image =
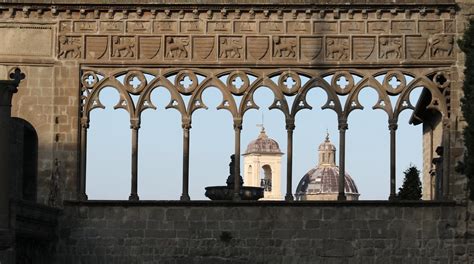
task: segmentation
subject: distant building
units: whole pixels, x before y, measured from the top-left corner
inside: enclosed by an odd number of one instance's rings
[[[308,171],[303,177],[297,187],[295,194],[297,200],[337,200],[338,193],[339,173],[339,169],[335,162],[336,148],[330,141],[328,133],[324,142],[319,147],[319,164],[314,168]],[[346,171],[345,176],[345,193],[348,200],[358,200],[360,194],[354,181]]]
[[[257,139],[251,141],[248,145],[245,153],[243,154],[244,158],[244,186],[251,186],[262,187],[265,189],[264,194],[264,198],[261,200],[282,200],[281,187],[281,171],[282,153],[277,142],[267,136],[263,127]]]

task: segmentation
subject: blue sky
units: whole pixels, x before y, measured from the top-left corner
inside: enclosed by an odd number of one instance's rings
[[[169,101],[169,93],[163,88],[157,88],[152,95],[152,101],[159,110],[146,110],[142,115],[142,125],[139,133],[139,195],[142,200],[178,200],[181,194],[182,174],[182,134],[180,113],[173,109],[164,110]],[[112,88],[107,88],[101,92],[101,102],[106,106],[105,110],[100,109],[92,111],[90,127],[88,134],[87,187],[88,199],[129,199],[131,176],[130,169],[131,138],[128,113],[123,110],[113,110],[112,106],[118,101],[118,93]],[[367,88],[361,92],[360,101],[366,109],[353,111],[349,117],[349,126],[346,139],[346,169],[354,179],[364,200],[387,199],[389,195],[389,133],[386,113],[381,110],[374,110],[370,108],[377,102],[377,94],[373,89]],[[222,96],[216,88],[209,88],[204,93],[204,102],[210,109],[196,111],[193,116],[190,151],[190,195],[192,200],[205,200],[204,187],[214,185],[224,185],[228,174],[229,156],[234,152],[234,134],[231,114],[225,110],[216,110],[216,106],[220,104]],[[317,165],[317,148],[329,130],[331,141],[339,148],[339,136],[337,128],[337,115],[331,110],[319,109],[326,101],[326,94],[320,89],[314,89],[309,92],[307,99],[313,110],[301,110],[297,115],[294,136],[293,177],[293,192],[301,178],[309,170]],[[260,110],[250,110],[245,114],[243,126],[241,152],[245,151],[247,144],[258,136],[263,113],[267,135],[279,142],[282,152],[286,153],[286,134],[284,116],[279,110],[267,110],[273,100],[273,95],[269,89],[264,87],[257,90],[254,99]],[[400,116],[397,134],[397,191],[403,180],[403,171],[412,163],[422,170],[422,127],[407,124],[413,111],[407,110]],[[284,154],[282,168],[282,195],[286,193],[286,156]],[[411,101],[414,106],[422,89],[417,89],[412,94]]]

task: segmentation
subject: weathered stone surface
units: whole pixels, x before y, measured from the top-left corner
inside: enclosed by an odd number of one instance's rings
[[[75,204],[68,204],[61,219],[60,238],[58,244],[57,264],[72,259],[71,264],[90,261],[90,252],[94,252],[95,257],[108,263],[120,258],[145,263],[149,260],[165,263],[171,259],[195,263],[235,263],[314,263],[318,261],[325,263],[391,263],[447,263],[472,251],[461,240],[457,243],[450,230],[456,229],[456,222],[434,217],[430,219],[418,216],[415,212],[422,211],[425,216],[439,215],[440,210],[453,216],[462,211],[462,207],[452,205],[440,206],[405,206],[401,205],[383,206],[338,205],[321,207],[317,205],[299,206],[277,206],[265,205],[248,207],[211,205],[206,207],[189,205],[185,206],[173,205],[162,207],[139,205],[123,207],[119,205],[89,206],[85,203],[79,206]],[[405,212],[403,217],[383,217],[391,212]],[[341,214],[351,216],[358,215],[357,220],[334,217]],[[318,213],[301,213],[322,211],[323,217]]]

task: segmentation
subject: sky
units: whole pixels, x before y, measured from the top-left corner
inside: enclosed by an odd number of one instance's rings
[[[182,192],[182,137],[181,118],[179,112],[173,109],[164,110],[170,99],[168,91],[159,87],[152,93],[152,101],[159,109],[143,111],[139,135],[138,194],[141,200],[179,200]],[[119,101],[118,91],[111,87],[103,90],[100,95],[100,99],[107,109],[92,110],[88,138],[87,169],[87,182],[86,191],[90,200],[99,199],[125,200],[129,198],[131,182],[131,133],[128,113],[124,109],[113,110],[113,106]],[[364,88],[359,98],[365,110],[354,110],[349,117],[349,128],[346,133],[346,171],[351,175],[359,189],[361,200],[386,200],[390,194],[389,171],[389,135],[387,115],[384,111],[371,109],[377,101],[376,91],[370,88]],[[208,200],[204,195],[206,186],[224,185],[229,173],[229,157],[234,151],[234,134],[232,116],[227,110],[215,110],[222,100],[220,91],[212,87],[204,90],[203,99],[208,108],[198,110],[193,114],[190,145],[190,188],[189,193],[192,200]],[[314,109],[300,111],[296,117],[294,136],[293,163],[293,193],[304,174],[317,165],[318,159],[317,147],[324,141],[327,132],[329,132],[331,142],[339,149],[339,137],[336,113],[329,109],[321,111],[321,106],[325,104],[327,96],[319,87],[308,92],[307,101]],[[282,165],[282,196],[286,195],[286,171],[287,135],[283,113],[278,110],[267,110],[273,101],[273,93],[265,86],[256,91],[254,98],[260,109],[247,111],[244,118],[241,142],[241,150],[243,154],[248,144],[258,136],[262,119],[268,136],[277,141],[284,155]],[[403,172],[411,163],[422,170],[422,127],[410,125],[409,121],[412,111],[406,110],[400,115],[397,133],[397,192],[403,181]],[[411,103],[415,105],[422,88],[417,88],[410,96]],[[243,176],[243,164],[241,170]]]

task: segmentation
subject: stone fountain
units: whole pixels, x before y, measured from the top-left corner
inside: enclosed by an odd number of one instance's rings
[[[205,196],[212,200],[233,200],[234,189],[235,183],[234,171],[235,161],[235,155],[231,155],[231,161],[229,165],[229,171],[230,175],[228,177],[226,182],[228,186],[209,186],[204,189],[206,189]],[[264,189],[260,187],[243,186],[243,180],[242,176],[239,176],[239,180],[238,184],[240,185],[240,190],[239,194],[241,200],[257,200],[264,197]]]

